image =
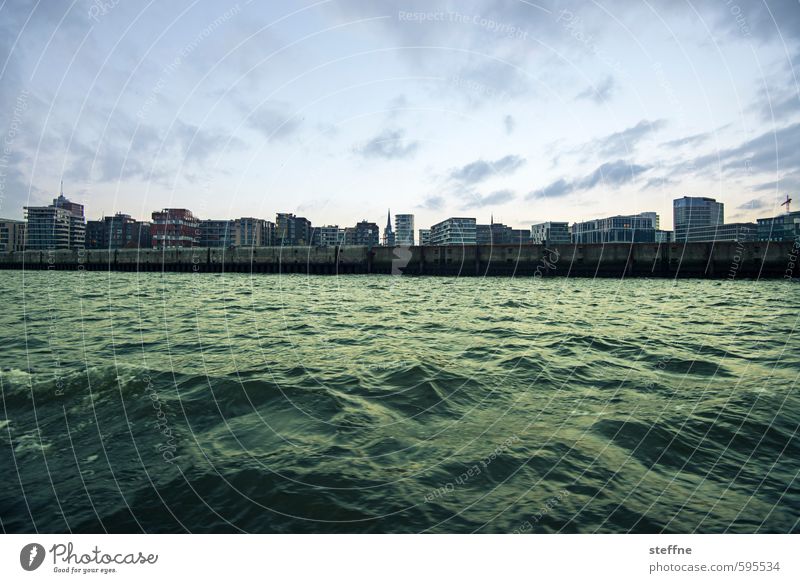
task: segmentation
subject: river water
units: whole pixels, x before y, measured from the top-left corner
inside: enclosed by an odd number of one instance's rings
[[[800,399],[798,395],[800,287],[789,281],[633,280],[347,276],[45,272],[1,272],[0,435],[0,522],[5,532],[797,532],[800,510]]]

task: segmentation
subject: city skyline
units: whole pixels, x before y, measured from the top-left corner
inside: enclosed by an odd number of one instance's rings
[[[157,206],[194,208],[200,216],[268,215],[266,209],[281,208],[299,215],[324,214],[330,224],[343,224],[356,215],[380,223],[386,208],[393,205],[417,216],[418,224],[434,224],[437,217],[472,214],[487,222],[490,214],[515,228],[550,220],[577,220],[654,210],[665,217],[674,198],[689,195],[729,200],[731,221],[777,214],[785,193],[798,188],[798,101],[792,62],[799,50],[800,20],[792,3],[740,2],[737,14],[726,3],[700,2],[692,19],[664,2],[634,8],[615,1],[604,8],[563,3],[481,2],[469,8],[444,2],[433,9],[420,2],[289,4],[220,6],[208,3],[141,8],[122,3],[79,2],[71,6],[42,6],[31,15],[28,5],[10,3],[3,26],[4,86],[0,94],[0,125],[6,130],[0,215],[19,219],[21,207],[45,204],[63,176],[73,199],[108,216],[120,211],[142,220]],[[175,23],[168,37],[157,37],[145,24],[151,18]],[[643,50],[626,51],[632,41]],[[772,34],[777,21],[783,35]]]

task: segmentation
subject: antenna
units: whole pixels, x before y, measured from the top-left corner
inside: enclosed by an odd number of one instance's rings
[[[63,196],[63,179],[62,177],[60,184],[60,195]]]
[[[786,200],[779,206],[786,206],[786,210],[787,214],[790,213],[790,204],[792,201],[787,192],[786,196]]]

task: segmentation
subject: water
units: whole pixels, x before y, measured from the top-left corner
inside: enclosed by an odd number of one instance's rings
[[[0,276],[2,347],[0,431],[0,519],[6,532],[687,532],[797,532],[798,528],[800,437],[798,286],[790,282],[468,278],[333,277],[49,272],[2,272]]]

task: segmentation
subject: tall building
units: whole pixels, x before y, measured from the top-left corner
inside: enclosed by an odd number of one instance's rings
[[[303,217],[297,217],[291,213],[277,213],[275,225],[275,244],[283,246],[297,246],[310,245],[312,242],[312,231],[311,222],[307,219]]]
[[[124,213],[117,213],[113,216],[106,216],[99,220],[88,221],[86,225],[86,247],[92,249],[146,248],[150,247],[152,242],[150,234],[150,223],[139,221]]]
[[[375,247],[379,245],[380,239],[378,226],[374,223],[363,220],[352,227],[345,228],[345,245],[365,245],[371,247]]]
[[[345,241],[345,230],[338,227],[338,225],[329,225],[321,227],[315,227],[313,237],[312,237],[314,245],[323,246],[330,246],[343,245]]]
[[[431,229],[419,229],[419,246],[427,246],[431,245]]]
[[[569,224],[566,222],[546,222],[532,225],[530,234],[532,243],[544,245],[559,244],[569,244],[571,241]]]
[[[152,247],[159,248],[194,247],[198,246],[200,242],[200,221],[187,209],[175,209],[167,208],[152,213],[152,222],[150,227]]]
[[[405,246],[412,246],[415,244],[414,231],[414,214],[395,214],[395,241],[396,245]]]
[[[26,223],[20,220],[4,219],[0,219],[0,252],[24,251],[25,247],[25,239]]]
[[[69,214],[70,228],[70,239],[69,248],[76,249],[85,247],[86,224],[84,213],[84,206],[78,203],[72,202],[63,195],[63,181],[60,196],[53,200],[53,206],[67,210]]]
[[[655,242],[655,230],[652,218],[639,215],[619,215],[610,217],[592,220],[573,224],[571,237],[574,243],[584,243],[588,244],[596,243],[631,242]]]
[[[794,211],[775,217],[757,219],[757,240],[762,241],[800,241],[800,211]]]
[[[253,247],[270,246],[274,245],[275,237],[275,224],[270,221],[249,217],[243,217],[234,221],[233,230],[233,237],[232,244],[239,247]]]
[[[394,233],[392,229],[391,220],[390,209],[387,213],[387,222],[383,237],[383,245],[388,246],[395,247],[395,237]]]
[[[235,221],[227,219],[224,220],[214,219],[199,220],[199,241],[198,246],[206,248],[227,248],[233,246],[235,234]]]
[[[430,230],[430,245],[472,245],[476,244],[476,218],[455,217],[451,217],[432,226]]]
[[[702,197],[691,197],[685,196],[679,199],[675,199],[673,203],[673,213],[675,241],[680,242],[686,241],[689,234],[692,229],[724,224],[724,204],[717,202],[714,198]]]
[[[63,192],[48,206],[32,207],[24,207],[27,224],[26,229],[26,248],[37,250],[76,249],[85,247],[86,227],[83,205],[72,202],[64,196]]]

